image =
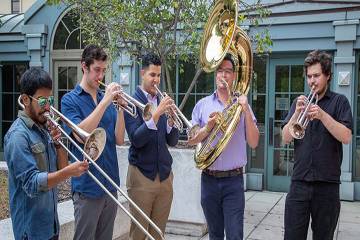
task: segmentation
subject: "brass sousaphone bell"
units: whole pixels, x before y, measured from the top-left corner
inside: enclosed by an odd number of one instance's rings
[[[240,120],[242,109],[241,105],[237,101],[235,96],[248,93],[252,74],[253,58],[250,39],[244,31],[237,26],[238,12],[238,4],[236,0],[218,0],[215,4],[213,9],[205,26],[200,51],[200,62],[205,72],[214,72],[222,62],[226,54],[230,53],[235,61],[235,72],[236,76],[232,88],[229,90],[231,94],[231,98],[228,105],[219,116],[213,129],[205,141],[197,145],[194,158],[195,158],[196,167],[200,169],[204,169],[210,166],[224,150],[229,142]]]

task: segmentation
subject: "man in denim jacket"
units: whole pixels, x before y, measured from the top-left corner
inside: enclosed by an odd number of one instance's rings
[[[78,176],[85,172],[88,168],[88,162],[77,162],[69,165],[67,159],[67,154],[57,141],[60,136],[60,131],[55,126],[48,124],[46,129],[47,120],[43,113],[50,111],[50,106],[53,102],[52,89],[52,81],[49,75],[43,70],[39,68],[31,68],[24,73],[20,81],[21,95],[21,100],[24,110],[18,111],[18,117],[14,122],[5,136],[4,141],[4,154],[8,167],[10,206],[10,210],[14,235],[15,239],[43,240],[54,239],[58,239],[59,229],[59,224],[57,212],[57,194],[56,185],[68,178],[74,176]]]

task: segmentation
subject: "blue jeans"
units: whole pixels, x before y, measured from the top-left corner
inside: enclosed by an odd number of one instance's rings
[[[224,228],[226,235],[226,239],[231,240],[239,240],[243,239],[243,224],[245,200],[244,194],[243,175],[238,176],[219,178],[202,173],[201,180],[201,203],[208,227],[209,235],[210,240],[224,240]]]

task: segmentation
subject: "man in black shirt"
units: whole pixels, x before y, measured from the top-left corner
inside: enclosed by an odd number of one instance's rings
[[[306,97],[302,95],[295,99],[283,124],[282,135],[283,142],[287,144],[294,140],[294,153],[295,163],[290,190],[286,198],[285,211],[285,240],[306,239],[310,216],[312,221],[313,240],[332,240],[336,226],[340,210],[339,186],[340,182],[342,155],[342,144],[348,144],[352,137],[352,116],[350,104],[345,96],[330,91],[331,69],[332,64],[331,55],[317,50],[309,53],[305,60],[304,67],[307,83],[318,95],[318,103],[310,105],[306,116],[310,121],[305,131],[305,135],[302,139],[294,139],[290,132],[299,115],[305,108]]]

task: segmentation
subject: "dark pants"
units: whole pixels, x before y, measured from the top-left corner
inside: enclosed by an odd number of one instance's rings
[[[114,200],[108,195],[106,194],[100,198],[94,199],[86,197],[80,193],[76,192],[73,195],[75,226],[74,240],[99,240],[97,239],[106,240],[111,240],[113,236],[114,223],[117,211],[118,206]],[[117,192],[113,192],[112,195],[117,199]]]
[[[243,239],[243,229],[244,207],[244,203],[245,199],[244,195],[243,176],[239,176],[219,178],[202,173],[201,182],[201,203],[208,226],[209,236],[210,240],[224,240],[224,228],[226,235],[226,239],[231,240],[239,240]]]
[[[307,238],[307,234],[310,217],[311,215],[311,226],[313,233],[313,240],[332,240],[337,223],[340,210],[339,188],[339,184],[335,183],[317,182],[313,182],[293,181],[290,186],[290,190],[286,198],[285,209],[285,240],[304,240]]]

